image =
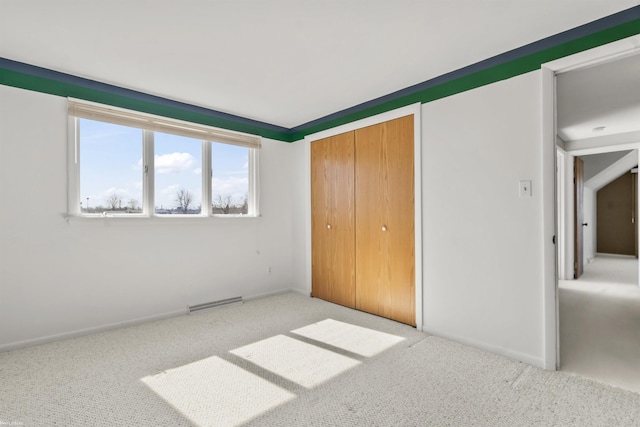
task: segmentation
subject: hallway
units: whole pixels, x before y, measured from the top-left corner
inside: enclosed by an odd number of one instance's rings
[[[598,255],[591,263],[585,264],[583,276],[578,280],[559,280],[560,330],[560,370],[571,372],[618,387],[640,393],[640,287],[638,287],[638,260],[634,258],[606,255]]]

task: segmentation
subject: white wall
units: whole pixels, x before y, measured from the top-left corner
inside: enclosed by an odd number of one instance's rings
[[[585,186],[583,196],[583,222],[589,224],[583,227],[583,263],[587,263],[596,256],[597,222],[597,204],[596,191]]]
[[[292,285],[293,239],[292,221],[293,209],[291,185],[296,158],[290,144],[265,140],[260,155],[262,217],[257,219],[173,218],[131,219],[72,219],[67,223],[64,219],[67,203],[66,159],[67,141],[66,99],[4,86],[0,86],[0,198],[3,202],[0,213],[0,350],[35,342],[55,336],[184,311],[188,305],[236,296],[248,297],[290,289]]]
[[[292,226],[294,236],[295,248],[293,252],[293,286],[300,292],[306,295],[310,295],[311,290],[310,283],[311,279],[310,274],[310,243],[308,240],[311,233],[310,221],[311,215],[311,210],[310,203],[311,199],[310,192],[310,148],[306,141],[299,141],[292,144],[291,148],[295,157],[295,180],[294,178],[292,193],[294,201],[294,210]]]
[[[574,189],[574,170],[575,156],[568,152],[564,152],[563,161],[563,170],[557,175],[558,185],[558,191],[562,191],[562,196],[558,203],[558,223],[559,227],[558,234],[558,238],[559,244],[558,251],[563,250],[563,252],[558,254],[558,280],[573,280],[575,271],[574,267],[575,251],[575,247]]]
[[[610,152],[588,155],[584,155],[580,156],[584,163],[584,179],[585,183],[630,153],[632,150],[624,150],[622,151]]]
[[[543,205],[542,197],[541,94],[540,71],[523,75],[422,105],[422,121],[424,326],[425,331],[480,347],[540,366],[544,366],[543,317]],[[518,185],[519,180],[532,180],[533,197],[519,198]]]
[[[0,212],[0,350],[47,337],[181,311],[188,305],[238,295],[249,296],[289,289],[305,290],[305,217],[308,213],[308,153],[304,145],[265,141],[261,156],[262,219],[221,220],[211,219],[75,219],[67,223],[63,217],[66,210],[66,102],[62,98],[0,86],[0,196],[6,206]],[[424,330],[543,366],[543,327],[542,202],[539,187],[542,174],[540,73],[534,72],[422,105]],[[518,180],[532,180],[533,197],[518,198]],[[7,210],[6,201],[17,207]]]
[[[541,190],[542,170],[540,72],[534,72],[422,105],[422,174],[424,331],[446,337],[540,366],[544,366],[543,251],[543,206]],[[302,143],[295,143],[296,156],[301,165],[296,172],[296,216],[309,215],[308,153]],[[303,223],[295,221],[296,265],[301,266],[306,255],[302,240],[309,232]],[[533,197],[518,198],[519,180],[532,180]],[[296,267],[294,282],[308,281],[304,271]]]

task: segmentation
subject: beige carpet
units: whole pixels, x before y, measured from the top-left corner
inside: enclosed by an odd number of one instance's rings
[[[627,426],[640,426],[640,395],[615,388],[564,372],[550,372],[436,337],[425,335],[408,326],[296,294],[284,294],[234,306],[0,354],[0,423],[29,426],[219,426],[231,425],[290,426]]]
[[[559,281],[560,323],[560,358],[562,370],[575,373],[616,386],[640,393],[640,287],[638,287],[638,259],[601,255],[585,266],[583,275],[579,280]]]

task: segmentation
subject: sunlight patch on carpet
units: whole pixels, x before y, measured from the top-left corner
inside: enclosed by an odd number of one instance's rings
[[[241,368],[218,357],[211,357],[141,379],[148,387],[198,427],[239,425],[295,398],[295,395]]]
[[[351,358],[336,353],[283,335],[278,335],[231,351],[229,352],[289,380],[309,389],[318,385],[360,364],[360,362]]]
[[[324,343],[366,357],[371,357],[384,351],[404,340],[406,338],[330,319],[327,319],[320,322],[301,328],[291,331],[292,333]]]

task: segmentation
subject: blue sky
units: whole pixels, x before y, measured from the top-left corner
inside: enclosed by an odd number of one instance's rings
[[[112,194],[117,194],[122,200],[123,207],[134,199],[140,207],[142,200],[142,180],[143,176],[142,153],[142,130],[84,119],[80,120],[80,195],[82,207],[86,207],[88,197],[90,207],[106,204],[106,199]],[[188,189],[193,195],[193,208],[201,205],[202,183],[202,146],[199,140],[169,134],[155,133],[154,139],[155,185],[155,206],[167,209],[176,207],[176,192],[180,189]],[[236,200],[240,201],[248,191],[248,149],[226,144],[212,143],[213,196],[230,194]]]

